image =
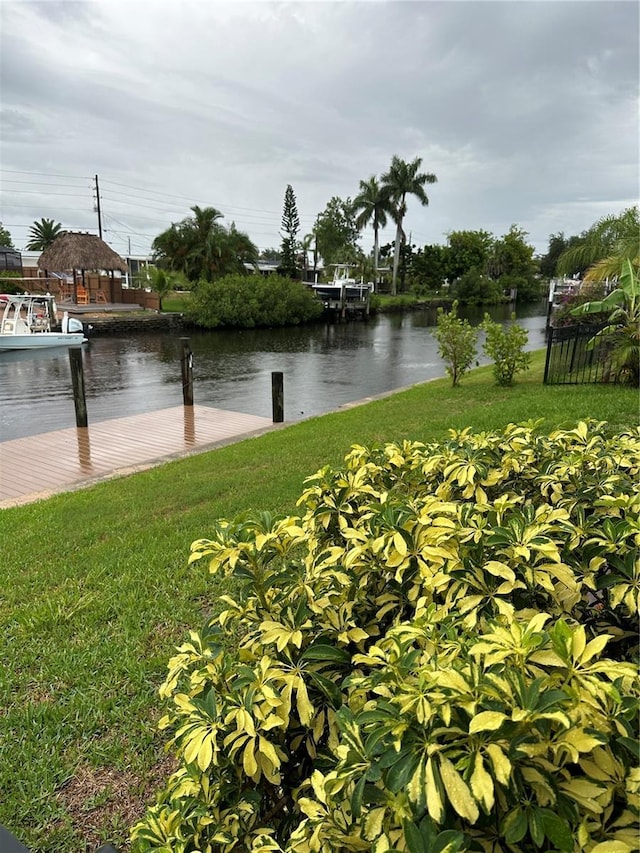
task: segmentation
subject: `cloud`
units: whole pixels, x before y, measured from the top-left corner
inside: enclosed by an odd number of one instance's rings
[[[419,242],[442,242],[448,229],[481,227],[503,234],[514,221],[526,229],[540,252],[551,232],[578,233],[604,212],[616,212],[637,197],[638,4],[614,0],[533,2],[240,2],[95,0],[91,2],[5,2],[2,6],[2,217],[20,246],[32,219],[54,215],[70,226],[95,227],[89,178],[98,173],[103,181],[105,215],[112,216],[114,248],[122,251],[128,228],[142,247],[195,203],[215,205],[261,246],[277,245],[285,185],[293,184],[305,233],[332,196],[355,196],[359,180],[386,171],[392,155],[423,158],[424,169],[438,174],[426,210],[410,200],[406,226]],[[79,200],[55,194],[49,174],[68,174],[79,189]],[[17,181],[41,173],[42,198],[31,198]],[[367,249],[373,238],[366,231],[361,244]]]

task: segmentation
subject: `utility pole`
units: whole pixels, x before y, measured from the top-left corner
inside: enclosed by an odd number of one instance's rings
[[[96,206],[96,210],[98,218],[98,224],[99,236],[102,240],[102,227],[101,214],[100,199],[98,179],[98,175],[96,173],[95,178]]]

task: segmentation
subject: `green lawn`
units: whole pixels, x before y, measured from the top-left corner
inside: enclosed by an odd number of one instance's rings
[[[434,381],[362,406],[302,422],[256,438],[36,504],[0,511],[0,528],[3,556],[0,608],[4,662],[0,673],[0,823],[9,827],[34,851],[79,851],[108,839],[123,849],[128,830],[168,769],[161,738],[154,729],[160,711],[156,690],[174,646],[214,608],[219,589],[200,569],[186,567],[190,542],[207,535],[211,521],[253,508],[292,512],[304,478],[326,463],[338,464],[353,442],[363,444],[405,439],[436,440],[445,437],[449,428],[498,429],[511,422],[542,418],[546,426],[569,425],[587,416],[607,421],[615,428],[638,423],[638,390],[614,387],[544,387],[541,380],[545,354],[535,353],[532,368],[511,390],[494,386],[490,367],[476,370],[455,390],[446,379]]]
[[[172,292],[162,300],[162,311],[168,313],[184,313],[187,307],[190,294],[181,292]]]

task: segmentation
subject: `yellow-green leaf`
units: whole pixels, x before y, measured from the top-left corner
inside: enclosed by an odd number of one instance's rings
[[[267,739],[260,736],[259,739],[259,750],[271,763],[275,769],[280,768],[280,761],[274,747]]]
[[[310,723],[314,713],[314,708],[309,699],[305,681],[301,678],[297,682],[296,701],[296,705],[299,718],[301,723],[306,726]]]
[[[400,532],[396,532],[394,535],[393,540],[394,545],[399,554],[406,557],[407,551],[407,546],[406,542],[404,538]]]
[[[381,834],[383,821],[386,810],[383,806],[372,810],[367,816],[365,822],[364,835],[368,840],[372,840],[376,838]]]
[[[486,746],[486,751],[491,761],[496,778],[502,785],[508,785],[511,773],[511,763],[500,747],[496,744],[490,744]]]
[[[196,761],[202,742],[205,732],[199,732],[196,736],[190,739],[185,748],[184,753],[184,757],[187,764]]]
[[[255,753],[254,751],[255,741],[250,739],[243,752],[243,769],[247,776],[252,777],[256,775],[258,771],[258,766],[255,757]]]
[[[601,842],[591,849],[590,853],[633,853],[634,848],[625,842],[618,840],[611,840],[609,841]]]
[[[427,762],[425,770],[425,795],[428,813],[436,823],[441,823],[444,818],[444,808],[434,773],[433,760],[430,756]]]
[[[612,635],[605,634],[597,637],[589,642],[580,656],[580,663],[585,664],[594,657],[600,654],[606,645],[612,637]]]
[[[476,800],[482,804],[487,812],[490,812],[494,803],[494,786],[492,777],[485,769],[483,760],[481,754],[478,752],[475,757],[475,764],[473,773],[471,777],[471,789]]]
[[[208,733],[202,740],[200,748],[197,757],[197,763],[199,768],[204,772],[209,766],[211,762],[213,753],[212,748],[212,735]]]
[[[581,626],[577,626],[574,630],[572,638],[572,653],[575,659],[579,660],[584,652],[586,645],[586,638],[585,629]]]
[[[561,783],[560,787],[566,792],[580,799],[595,799],[603,792],[604,788],[585,779],[575,779]]]
[[[477,805],[469,788],[450,760],[443,756],[440,756],[440,773],[448,798],[456,812],[463,818],[467,820],[471,823],[475,823],[479,816],[479,811]]]
[[[511,581],[515,581],[515,574],[512,568],[506,564],[498,561],[491,560],[484,564],[483,568],[491,574],[498,577]]]
[[[419,761],[415,771],[408,785],[407,792],[411,801],[417,804],[424,800],[425,794],[425,765],[423,761]]]
[[[469,725],[469,734],[481,731],[493,731],[498,729],[506,719],[506,714],[500,712],[486,711],[475,715]]]
[[[581,728],[577,729],[573,729],[565,733],[560,742],[567,742],[579,752],[589,752],[602,745],[602,741],[589,735]]]

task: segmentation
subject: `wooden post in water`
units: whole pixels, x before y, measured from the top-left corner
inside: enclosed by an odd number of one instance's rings
[[[181,364],[183,395],[183,400],[184,406],[194,406],[193,387],[193,355],[190,346],[190,339],[187,337],[181,337],[181,344],[182,349],[181,358]]]
[[[284,402],[283,379],[283,372],[272,372],[272,418],[274,423],[282,423],[284,420]]]
[[[81,346],[73,346],[69,348],[69,359],[71,371],[73,393],[76,416],[76,423],[77,427],[88,427],[83,368],[83,358]]]

